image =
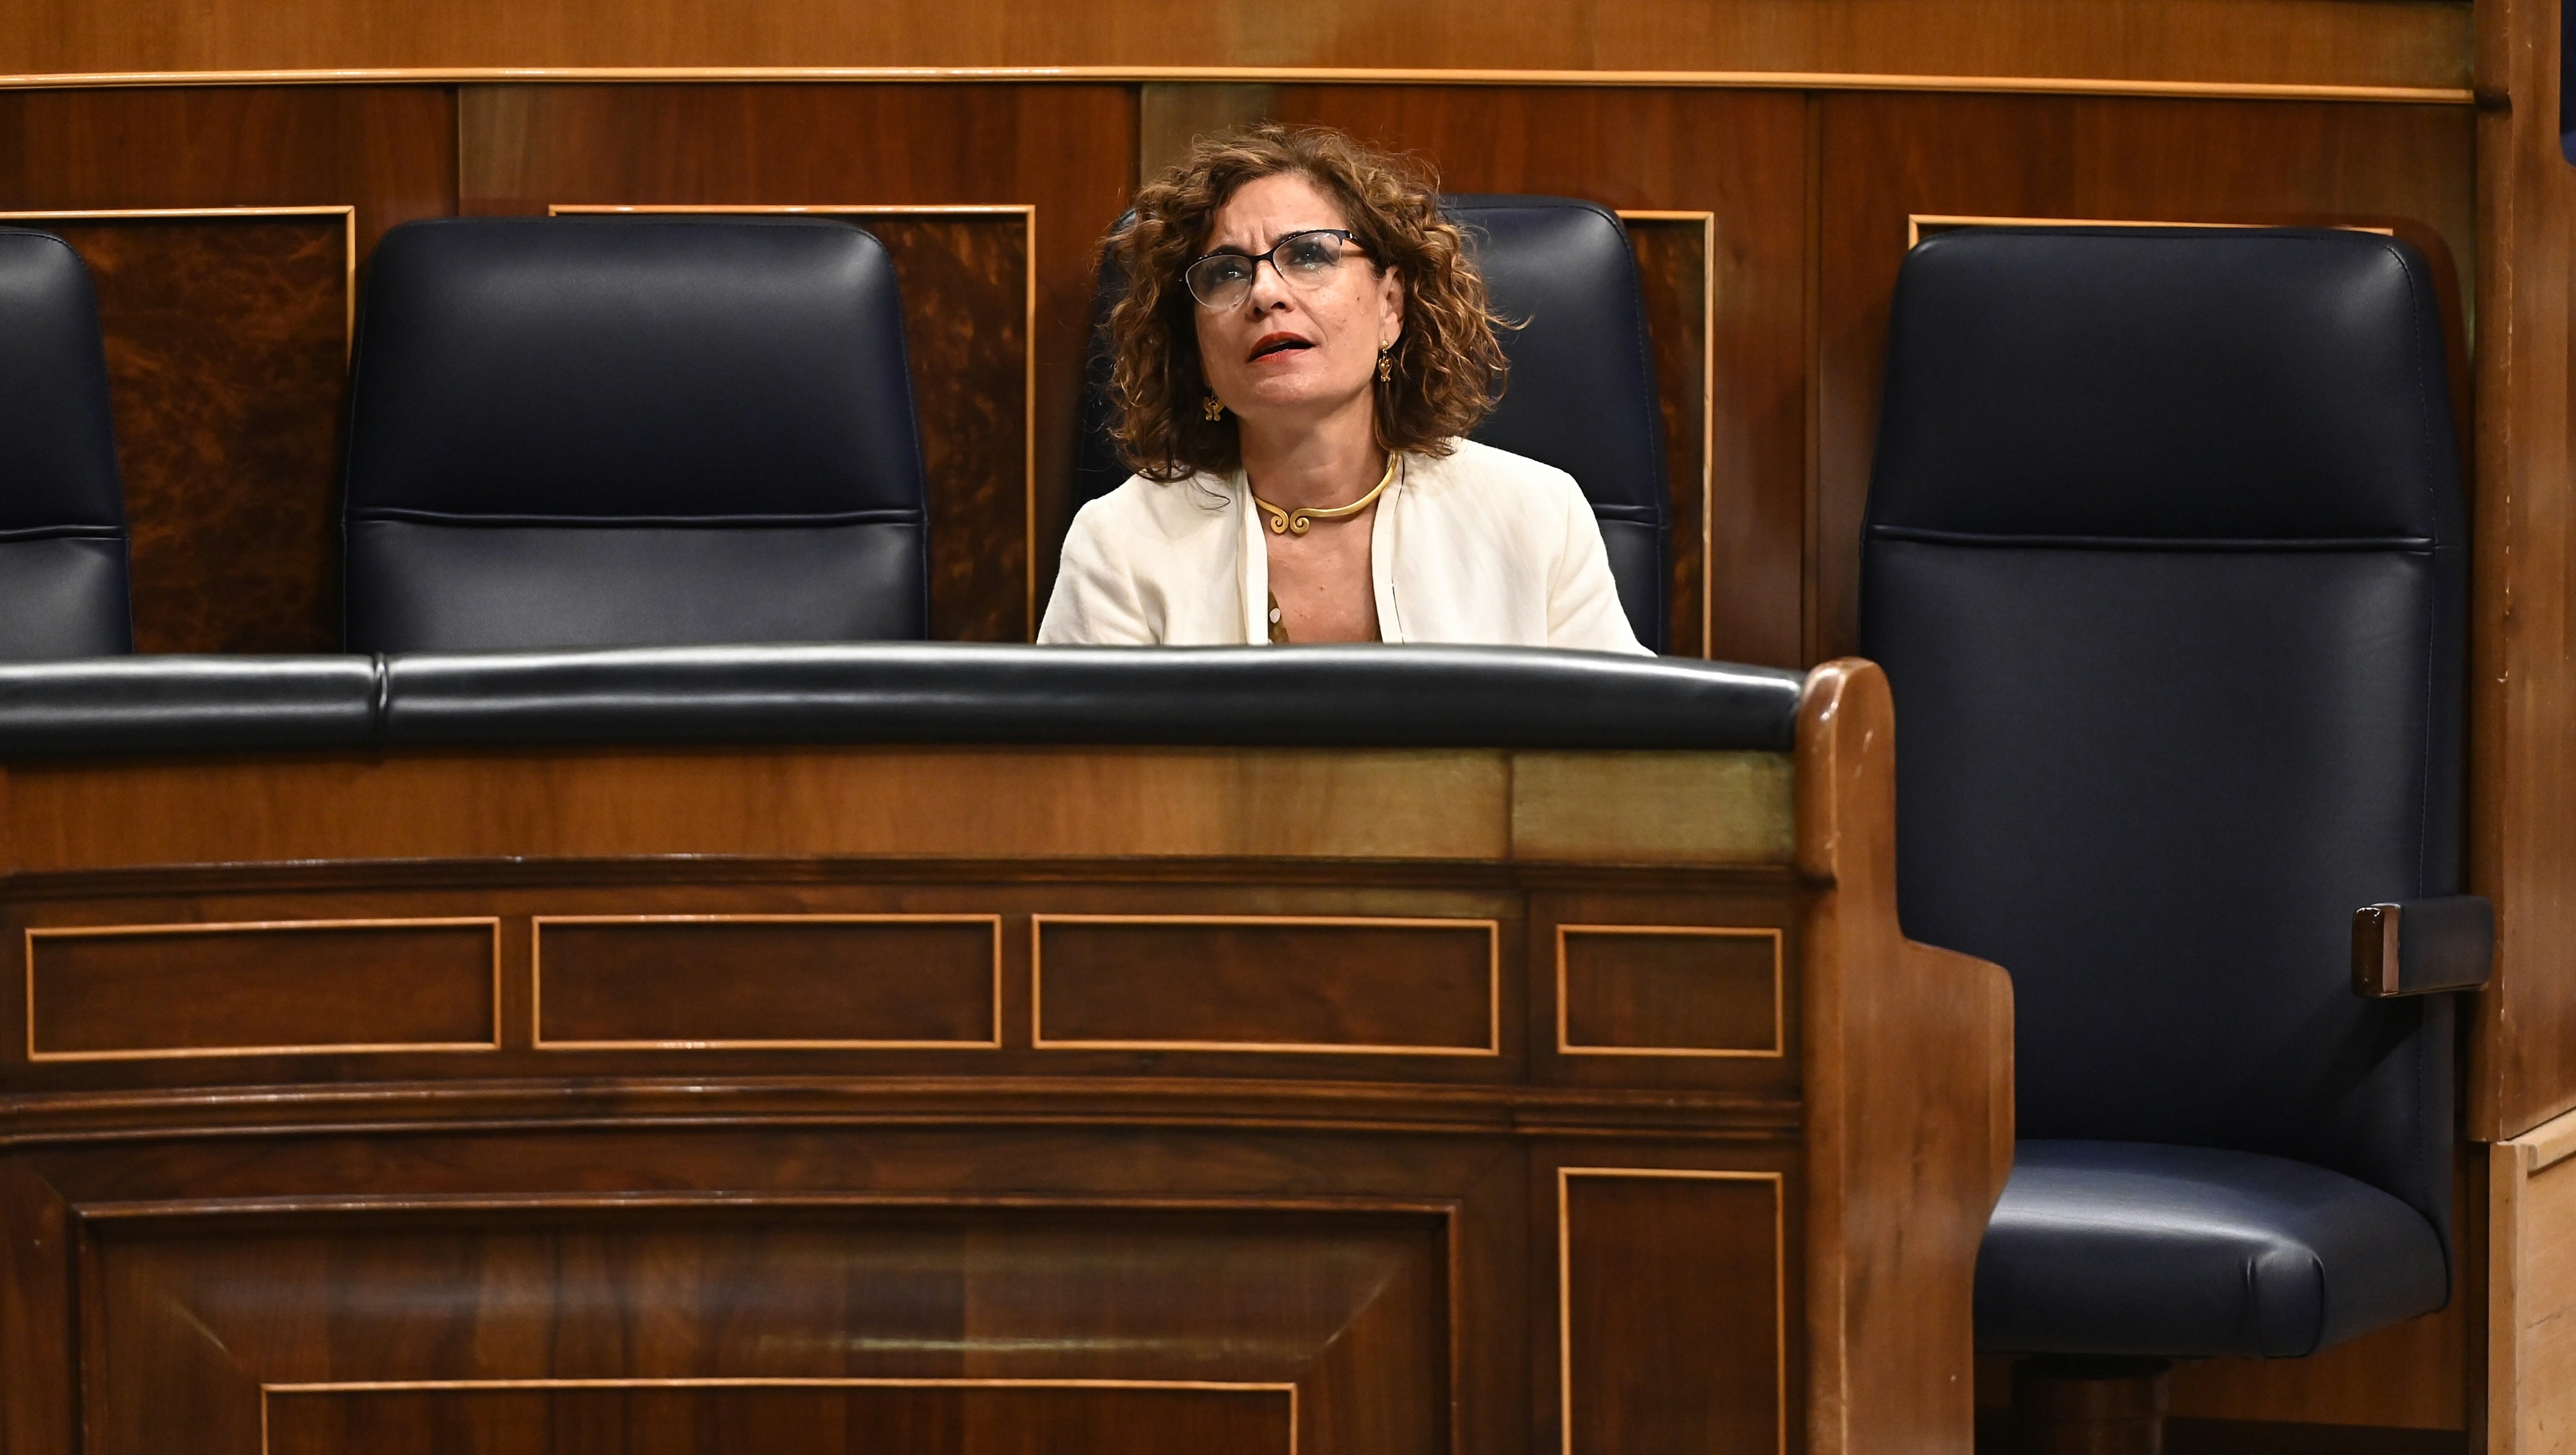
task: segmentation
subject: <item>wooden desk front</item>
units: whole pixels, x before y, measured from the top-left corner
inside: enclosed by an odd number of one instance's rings
[[[1902,942],[1893,913],[1889,713],[1876,669],[1846,663],[1810,679],[1796,755],[1156,749],[594,750],[16,765],[8,774],[6,914],[24,954],[0,1116],[0,1449],[15,1452],[608,1451],[1641,1452],[1970,1448],[1969,1282],[1978,1235],[2010,1164],[2009,990],[1995,967]]]

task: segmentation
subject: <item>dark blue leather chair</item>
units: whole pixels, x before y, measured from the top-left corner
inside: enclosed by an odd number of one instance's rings
[[[1945,232],[1913,250],[1898,287],[1864,549],[1862,650],[1887,670],[1898,714],[1900,907],[1908,935],[2002,963],[2016,986],[2018,1156],[1979,1257],[1976,1302],[1979,1347],[2017,1353],[2145,1358],[2304,1354],[2443,1305],[2449,1294],[2455,1112],[2451,999],[2407,993],[2482,983],[2493,937],[2486,901],[2460,897],[2467,540],[2440,321],[2426,262],[2403,243],[2354,231],[2030,228]],[[2152,1379],[2155,1365],[2091,1365],[2090,1374]]]
[[[127,542],[100,324],[88,271],[68,244],[48,233],[0,227],[0,659],[34,659],[120,654],[132,651]]]
[[[927,571],[923,478],[894,271],[882,246],[862,229],[820,219],[447,219],[395,228],[375,253],[354,365],[345,497],[347,645],[355,651],[460,650],[760,641],[918,638],[927,634]]]
[[[1665,460],[1659,400],[1637,269],[1624,228],[1615,214],[1593,202],[1538,196],[1450,195],[1442,205],[1469,235],[1494,304],[1505,317],[1523,325],[1499,334],[1511,371],[1504,398],[1471,438],[1563,469],[1579,482],[1598,518],[1623,607],[1641,644],[1658,651],[1666,644],[1668,519]],[[1107,433],[1105,321],[1124,285],[1104,259],[1094,310],[1094,338],[1075,487],[1076,506],[1113,490],[1129,476]]]

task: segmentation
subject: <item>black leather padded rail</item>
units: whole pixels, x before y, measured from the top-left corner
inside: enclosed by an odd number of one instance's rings
[[[796,741],[1730,749],[1789,750],[1802,677],[1775,669],[1607,654],[1478,647],[1084,648],[918,643],[867,647],[768,647],[478,656],[400,656],[389,659],[389,742],[647,742]]]
[[[303,750],[360,747],[374,742],[382,706],[380,662],[366,656],[148,656],[0,665],[0,753],[11,757]]]
[[[1454,195],[1442,198],[1445,210],[1467,232],[1496,309],[1516,326],[1498,333],[1511,370],[1505,396],[1472,438],[1564,470],[1577,479],[1600,523],[1623,607],[1639,640],[1653,651],[1665,646],[1668,508],[1660,406],[1635,259],[1619,218],[1594,202],[1538,196]],[[1105,258],[1094,307],[1094,334],[1075,492],[1078,504],[1107,493],[1129,477],[1108,435],[1105,320],[1125,284]]]
[[[1899,282],[1864,554],[1863,651],[1887,668],[1898,714],[1900,909],[1909,935],[1999,961],[2015,980],[2020,1165],[1990,1228],[1978,1285],[1980,1343],[2020,1351],[2294,1355],[2443,1302],[2452,1171],[2452,1010],[2446,998],[2366,1002],[2350,991],[2351,920],[2362,905],[2455,893],[2459,883],[2466,540],[2435,290],[2423,259],[2392,239],[2337,230],[2065,229],[1952,231],[1913,250]],[[2194,1161],[2175,1148],[2259,1155]]]
[[[100,325],[88,271],[68,244],[48,233],[0,227],[0,659],[39,659],[124,653],[132,646],[126,538]]]
[[[807,743],[1154,744],[1517,747],[1790,751],[1802,679],[1796,672],[1687,660],[1524,649],[1423,646],[1147,649],[941,644],[781,645],[525,653],[277,658],[168,656],[0,666],[0,757],[448,744]]]
[[[924,486],[894,271],[881,244],[854,226],[820,219],[512,218],[436,220],[395,228],[375,251],[354,368],[346,489],[347,644],[359,651],[476,650],[776,640],[908,639],[927,633]]]

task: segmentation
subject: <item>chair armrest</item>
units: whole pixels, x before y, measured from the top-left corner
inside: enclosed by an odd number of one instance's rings
[[[2484,897],[2462,895],[2367,906],[2355,912],[2353,928],[2353,989],[2364,998],[2382,998],[2482,988],[2490,977],[2494,939],[2493,905]]]

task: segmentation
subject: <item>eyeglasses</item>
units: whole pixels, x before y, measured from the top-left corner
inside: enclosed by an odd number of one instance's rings
[[[1301,290],[1312,289],[1337,270],[1346,250],[1366,251],[1349,230],[1317,229],[1292,233],[1277,240],[1271,249],[1257,256],[1225,251],[1198,258],[1185,267],[1183,278],[1191,294],[1204,309],[1223,310],[1240,304],[1249,293],[1261,261],[1269,261],[1282,281]]]

